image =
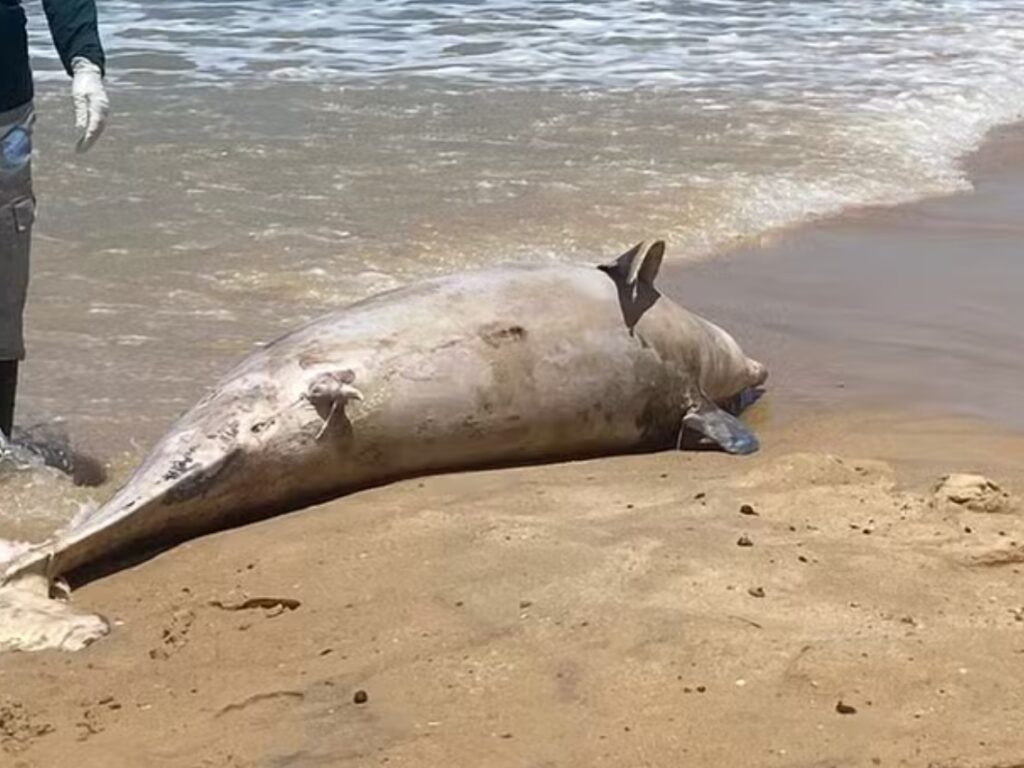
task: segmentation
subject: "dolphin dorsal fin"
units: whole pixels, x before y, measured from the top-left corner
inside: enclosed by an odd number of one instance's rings
[[[639,243],[612,262],[600,266],[604,271],[620,276],[628,287],[641,283],[652,286],[662,264],[665,247],[664,241],[657,240],[649,243],[645,241]]]

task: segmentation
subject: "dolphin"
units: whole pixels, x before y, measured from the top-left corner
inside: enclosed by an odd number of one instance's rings
[[[654,287],[665,249],[660,241],[639,244],[602,267],[560,264],[509,265],[432,279],[372,296],[311,322],[247,357],[171,428],[112,499],[42,544],[18,549],[0,546],[0,650],[80,649],[110,631],[106,619],[76,612],[68,602],[50,599],[69,574],[113,569],[120,558],[383,483],[421,474],[696,445],[745,455],[758,449],[757,438],[732,414],[767,379],[766,367],[745,355],[728,332],[681,307]]]

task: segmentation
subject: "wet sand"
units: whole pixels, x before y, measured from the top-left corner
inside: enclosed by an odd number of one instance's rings
[[[729,257],[696,265],[675,266],[663,279],[666,290],[731,330],[753,354],[763,354],[772,372],[772,405],[782,413],[869,402],[883,408],[908,407],[977,416],[1015,428],[1024,427],[1024,400],[1019,389],[1024,379],[1024,221],[1024,126],[1001,128],[981,150],[965,160],[976,191],[892,208],[870,208],[774,235],[762,243],[738,247]]]
[[[665,766],[922,766],[977,768],[1018,765],[1024,754],[1024,695],[1017,680],[1024,656],[1024,436],[1003,426],[1023,413],[1012,389],[1020,382],[1021,312],[1012,299],[1021,272],[1021,230],[1012,213],[1024,196],[1024,163],[1006,161],[1022,146],[1015,132],[977,157],[978,193],[886,211],[865,211],[781,236],[768,246],[670,275],[669,291],[720,320],[774,368],[769,395],[748,414],[763,439],[764,451],[746,460],[710,453],[665,453],[407,481],[192,542],[76,590],[75,602],[115,620],[115,634],[79,655],[0,656],[0,763],[29,768],[74,762],[81,766]],[[994,513],[936,498],[933,488],[949,472],[984,472],[1013,497]],[[949,411],[983,413],[987,420],[950,417]],[[272,598],[253,608],[234,610],[252,598]]]

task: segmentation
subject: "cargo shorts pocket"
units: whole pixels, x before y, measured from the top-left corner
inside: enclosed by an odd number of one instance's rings
[[[30,195],[17,199],[0,209],[0,360],[19,359],[24,358],[23,314],[27,296],[31,229],[35,216],[35,201]]]
[[[22,235],[29,232],[35,219],[35,211],[36,205],[35,201],[31,196],[14,201],[11,205],[14,219],[14,227],[16,232]]]

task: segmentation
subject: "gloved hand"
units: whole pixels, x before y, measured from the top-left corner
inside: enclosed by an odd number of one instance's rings
[[[109,110],[109,100],[103,83],[102,72],[97,65],[85,58],[79,57],[72,60],[72,95],[75,107],[75,122],[80,134],[76,147],[76,152],[84,152],[92,146],[103,131]]]

